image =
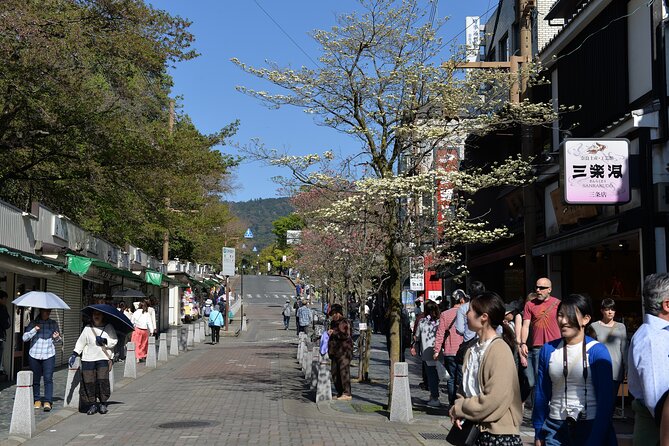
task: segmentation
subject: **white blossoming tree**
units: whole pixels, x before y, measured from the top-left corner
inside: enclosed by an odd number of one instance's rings
[[[518,81],[502,70],[477,70],[465,74],[457,68],[461,55],[455,55],[449,63],[444,63],[444,46],[438,35],[441,23],[432,24],[416,0],[360,0],[362,11],[341,16],[330,31],[314,31],[313,36],[323,49],[316,68],[291,69],[270,62],[267,67],[251,67],[236,59],[232,61],[249,74],[266,80],[276,88],[275,93],[238,87],[240,91],[257,98],[270,107],[295,106],[313,115],[319,124],[349,134],[359,142],[359,152],[344,161],[349,165],[333,168],[333,154],[298,156],[282,153],[256,141],[247,148],[252,156],[290,169],[292,176],[287,185],[305,185],[326,190],[343,183],[341,172],[352,172],[349,190],[330,205],[310,213],[310,229],[342,237],[363,233],[362,225],[382,234],[379,249],[383,259],[383,277],[390,308],[390,371],[400,356],[399,331],[400,323],[401,259],[428,246],[438,264],[459,265],[458,247],[472,243],[486,243],[507,235],[506,228],[493,228],[482,218],[470,215],[468,209],[473,195],[482,188],[522,184],[531,179],[529,162],[516,157],[480,169],[458,170],[427,169],[435,147],[461,146],[467,135],[484,135],[502,128],[551,122],[555,117],[550,104],[509,103],[510,85]],[[434,199],[436,183],[450,186],[452,197],[440,228],[436,228]],[[399,169],[398,165],[403,159],[406,165]]]

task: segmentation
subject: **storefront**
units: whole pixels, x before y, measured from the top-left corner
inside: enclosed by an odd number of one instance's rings
[[[22,336],[25,328],[36,315],[36,310],[31,308],[18,307],[11,304],[13,300],[30,291],[50,291],[54,288],[58,289],[57,293],[60,297],[64,297],[61,289],[56,285],[66,280],[81,281],[77,278],[66,273],[65,267],[60,263],[31,254],[6,248],[0,246],[0,288],[8,294],[7,309],[11,318],[11,327],[7,331],[6,340],[3,344],[2,359],[3,368],[10,379],[14,380],[18,372],[28,368],[28,357],[29,343],[22,342]],[[65,330],[65,311],[52,311],[51,317],[58,322],[64,336],[68,336]],[[63,365],[63,351],[65,347],[60,347],[57,351],[57,365]],[[63,299],[71,306],[81,299],[80,294],[76,297],[72,293],[69,299]],[[77,327],[77,337],[81,328]]]

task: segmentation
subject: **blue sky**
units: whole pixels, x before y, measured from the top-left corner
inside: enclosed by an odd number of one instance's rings
[[[263,83],[231,64],[230,59],[236,57],[248,65],[261,66],[266,60],[276,62],[281,66],[315,66],[310,59],[317,60],[320,54],[318,47],[308,34],[315,29],[328,29],[334,24],[337,15],[359,9],[358,1],[351,0],[149,0],[153,6],[192,20],[191,32],[197,37],[194,47],[201,55],[196,59],[178,64],[171,72],[174,79],[174,94],[181,96],[180,105],[202,132],[207,133],[217,131],[236,119],[240,119],[240,128],[234,139],[238,144],[245,144],[253,138],[258,138],[267,145],[298,154],[314,153],[332,149],[337,153],[355,153],[358,141],[328,128],[317,126],[312,117],[295,108],[268,109],[256,100],[236,91],[235,86],[242,85],[271,91],[271,84]],[[270,178],[279,175],[288,175],[287,171],[253,162],[244,162],[235,172],[233,192],[225,198],[232,201],[245,201],[256,198],[272,198],[280,196],[277,192],[278,186]],[[457,43],[464,43],[465,16],[482,14],[488,11],[488,18],[499,1],[495,0],[440,0],[437,5],[437,17],[451,17],[442,30],[442,36],[446,41],[455,38]],[[222,152],[236,154],[234,147],[221,147]],[[429,0],[422,0],[428,8]]]

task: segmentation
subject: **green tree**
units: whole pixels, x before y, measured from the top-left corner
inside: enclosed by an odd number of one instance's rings
[[[39,201],[79,222],[86,228],[116,243],[138,242],[155,254],[161,252],[155,248],[167,228],[183,240],[186,257],[198,252],[202,234],[191,237],[192,230],[198,227],[191,214],[205,215],[216,206],[211,199],[224,190],[228,170],[237,161],[214,150],[235,133],[238,124],[234,123],[211,135],[201,135],[186,115],[179,115],[172,134],[168,128],[171,79],[167,72],[168,65],[195,58],[188,21],[156,9],[139,0],[6,0],[0,3],[0,112],[0,198],[28,210],[32,201]]]
[[[442,64],[440,58],[444,46],[438,35],[440,24],[433,25],[416,0],[360,0],[362,12],[342,15],[330,31],[314,31],[313,36],[323,49],[317,67],[293,69],[270,63],[267,68],[252,67],[233,59],[241,69],[274,85],[277,92],[258,91],[242,87],[238,89],[273,107],[290,106],[301,107],[316,117],[318,123],[349,134],[359,142],[359,149],[338,172],[352,172],[356,180],[347,196],[317,213],[323,230],[346,237],[351,223],[373,224],[384,237],[381,251],[385,259],[383,280],[390,307],[390,344],[391,373],[399,355],[400,293],[401,289],[400,262],[428,240],[435,240],[438,233],[428,210],[421,203],[433,200],[435,180],[451,185],[456,194],[462,194],[459,211],[450,213],[450,218],[467,231],[467,238],[442,239],[437,254],[447,261],[457,261],[457,244],[489,240],[504,235],[503,231],[490,230],[484,220],[467,216],[468,195],[477,189],[505,184],[518,184],[529,179],[527,162],[515,159],[481,172],[424,172],[436,147],[441,145],[461,147],[467,134],[482,135],[497,129],[514,125],[550,122],[555,116],[549,104],[508,103],[508,91],[514,80],[507,73],[480,70],[465,76],[458,73],[456,64]],[[291,175],[302,183],[327,189],[341,179],[324,174],[333,153],[295,157],[258,144],[247,149],[257,157],[291,169]],[[398,175],[398,163],[403,157],[407,164]],[[356,172],[355,165],[363,165],[365,170]]]
[[[288,249],[287,238],[287,231],[292,230],[300,230],[304,228],[304,223],[302,219],[298,214],[293,213],[287,216],[279,218],[272,223],[273,228],[272,232],[276,237],[276,242],[278,249]]]

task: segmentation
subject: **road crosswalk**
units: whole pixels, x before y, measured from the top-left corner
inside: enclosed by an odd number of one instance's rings
[[[246,294],[244,299],[251,300],[257,299],[270,300],[277,300],[281,299],[286,300],[294,300],[294,296],[287,294]]]

